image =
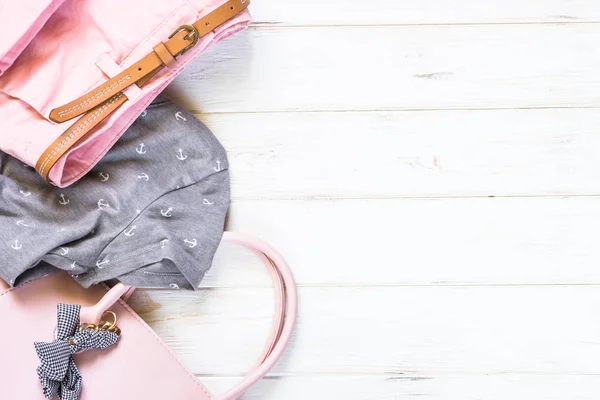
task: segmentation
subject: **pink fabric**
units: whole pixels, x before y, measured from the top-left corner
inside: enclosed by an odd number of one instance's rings
[[[182,24],[190,24],[222,4],[225,0],[146,0],[142,3],[137,0],[108,1],[104,0],[66,0],[50,18],[31,43],[8,70],[0,78],[0,149],[33,166],[47,147],[75,121],[55,125],[47,119],[51,110],[80,96],[152,51],[153,46],[164,40]],[[217,41],[246,28],[251,19],[247,10],[202,38],[195,48],[178,59],[177,65],[163,71],[116,112],[86,139],[59,161],[49,174],[52,182],[61,187],[67,186],[81,177],[104,155],[141,112],[175,77],[189,62]],[[15,28],[10,22],[3,31]]]
[[[16,289],[0,289],[0,314],[11,328],[2,331],[0,348],[4,362],[0,364],[0,382],[3,398],[39,399],[43,398],[34,368],[39,364],[33,345],[33,341],[52,341],[52,328],[56,323],[56,303],[81,304],[85,306],[81,313],[82,321],[96,322],[108,307],[118,315],[118,324],[122,331],[121,339],[117,346],[104,351],[93,351],[75,356],[82,373],[84,384],[81,400],[99,400],[107,397],[122,399],[154,399],[209,400],[210,394],[179,361],[145,323],[119,298],[129,296],[132,288],[119,284],[107,292],[100,285],[85,291],[66,274],[60,273],[24,285]],[[226,232],[223,239],[247,247],[258,255],[269,269],[274,281],[276,297],[275,316],[271,335],[257,365],[234,388],[212,399],[216,400],[232,400],[237,399],[272,368],[283,353],[292,335],[297,315],[297,289],[292,273],[282,256],[268,244],[252,237]]]
[[[0,75],[9,68],[20,54],[31,41],[64,0],[0,0],[0,27],[3,27],[0,37]]]

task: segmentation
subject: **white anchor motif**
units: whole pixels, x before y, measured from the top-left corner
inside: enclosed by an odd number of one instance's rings
[[[70,200],[66,198],[64,194],[60,194],[60,198],[59,203],[64,206],[65,206],[70,203]]]
[[[217,167],[214,167],[214,171],[217,172],[223,171],[222,170],[221,166],[221,162],[222,161],[218,160],[215,162],[217,163]]]
[[[103,209],[110,208],[110,204],[107,203],[104,199],[100,199],[97,204],[99,208],[99,209]]]
[[[146,152],[148,151],[144,150],[145,145],[144,143],[140,143],[139,147],[137,149],[136,147],[136,152],[140,154],[146,154]]]
[[[101,262],[100,261],[99,259],[96,263],[96,267],[100,269],[103,269],[106,264],[110,263],[111,262],[107,259]]]
[[[147,110],[145,110],[141,113],[141,117],[145,117],[147,114]]]
[[[206,205],[212,205],[216,204],[214,202],[210,202],[209,200],[205,198],[204,200],[203,198],[203,204]]]
[[[64,247],[60,247],[61,252],[60,255],[65,256],[69,253],[69,250],[68,249]]]
[[[161,213],[163,217],[169,218],[173,216],[172,215],[173,208],[169,207],[165,212],[162,208],[161,211]]]
[[[133,232],[136,228],[135,224],[134,226],[133,226],[127,230],[124,231],[125,236],[129,236],[128,237],[135,235],[135,233]]]
[[[183,151],[184,150],[180,149],[178,151],[177,159],[181,160],[182,161],[186,160],[188,158],[187,154],[186,156],[184,156]]]
[[[141,214],[142,210],[141,209],[137,209],[136,212],[136,214],[139,214],[137,215]]]
[[[144,174],[138,176],[137,178],[140,179],[144,179],[145,181],[149,181],[149,177],[146,173],[142,173]]]
[[[173,283],[171,283],[170,286],[171,289],[180,289],[180,288],[177,284]]]
[[[17,227],[18,226],[28,227],[30,226],[26,224],[23,220],[20,220],[16,222]]]
[[[105,182],[109,180],[110,176],[109,174],[105,174],[102,172],[100,172],[99,175],[101,179],[102,182]]]
[[[167,239],[165,239],[160,242],[162,250],[163,249],[164,249],[168,243],[170,241]]]
[[[70,269],[75,269],[77,265],[76,266],[76,262],[73,262],[70,267],[72,268]]]
[[[194,237],[192,240],[188,240],[187,237],[184,241],[184,243],[188,244],[190,248],[192,248],[196,247],[197,243],[197,241]]]
[[[181,112],[177,112],[175,115],[176,120],[181,120],[185,122],[188,120],[184,117],[183,116]]]
[[[20,194],[26,197],[30,196],[31,194],[31,192],[26,192],[22,190],[20,190]]]
[[[18,240],[15,240],[13,244],[12,243],[11,248],[13,248],[13,249],[18,251],[23,247],[19,242]]]

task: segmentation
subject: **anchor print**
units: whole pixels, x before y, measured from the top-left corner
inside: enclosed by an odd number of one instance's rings
[[[124,231],[125,236],[129,236],[128,237],[135,235],[135,233],[133,232],[136,228],[136,226],[135,225],[130,228]]]
[[[138,175],[137,179],[142,179],[146,181],[146,182],[149,181],[149,176],[145,173],[141,174],[143,175]]]
[[[184,156],[183,151],[184,150],[180,149],[178,151],[177,159],[180,159],[178,160],[183,161],[187,159],[188,158],[187,154],[186,156]]]
[[[102,182],[105,182],[109,180],[110,176],[109,174],[105,174],[102,172],[100,172],[99,175],[101,179]]]
[[[64,206],[65,206],[70,203],[70,200],[66,198],[64,194],[60,194],[60,198],[59,203]]]
[[[163,249],[164,249],[168,243],[170,241],[167,239],[165,239],[160,242],[162,250]]]
[[[210,202],[209,200],[205,198],[204,200],[203,198],[203,204],[206,205],[212,205],[216,204],[214,202]]]
[[[15,225],[24,227],[28,227],[30,226],[26,224],[23,220],[20,220],[15,223],[17,224]]]
[[[31,195],[31,192],[26,192],[22,190],[20,190],[20,194],[24,196],[25,197],[27,197]]]
[[[145,110],[141,113],[141,117],[145,117],[147,114],[147,110]]]
[[[169,218],[173,216],[172,215],[173,208],[169,207],[165,212],[162,208],[161,211],[161,213],[163,217]]]
[[[136,148],[136,152],[140,154],[146,154],[147,151],[143,148],[145,148],[145,144],[144,143],[140,143],[139,147]]]
[[[73,262],[70,266],[71,269],[75,269],[77,265],[76,266],[76,262]]]
[[[18,251],[22,249],[22,244],[20,244],[18,240],[15,240],[13,244],[12,243],[11,248]]]
[[[175,115],[176,120],[181,120],[185,122],[188,120],[184,117],[183,116],[181,112],[177,112]]]
[[[137,215],[141,214],[142,210],[141,209],[137,209],[136,212],[136,214],[139,214]]]
[[[186,238],[184,241],[184,243],[188,244],[190,248],[192,248],[196,247],[197,243],[197,241],[194,237],[192,240],[190,240]]]
[[[217,163],[217,167],[214,167],[214,171],[217,172],[223,171],[222,170],[221,166],[221,162],[222,161],[218,160],[215,162]]]
[[[171,289],[180,289],[180,288],[177,284],[173,283],[171,283],[170,286]]]
[[[100,210],[101,209],[105,209],[110,208],[110,204],[107,203],[104,199],[100,199],[97,204]]]
[[[96,263],[96,267],[99,269],[103,269],[106,264],[110,263],[111,262],[107,259],[103,261],[101,263],[99,259]]]
[[[65,256],[69,253],[69,250],[68,249],[64,247],[60,247],[61,252],[60,255]]]

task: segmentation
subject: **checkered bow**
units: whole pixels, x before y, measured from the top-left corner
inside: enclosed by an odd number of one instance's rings
[[[94,349],[104,349],[119,342],[119,334],[106,330],[87,329],[79,330],[80,324],[80,314],[81,306],[75,305],[58,304],[58,323],[56,331],[56,341],[49,343],[38,342],[34,343],[41,364],[37,369],[38,376],[42,384],[44,396],[49,400],[57,396],[62,400],[77,400],[80,394],[82,386],[82,378],[73,358],[72,355],[78,352]]]

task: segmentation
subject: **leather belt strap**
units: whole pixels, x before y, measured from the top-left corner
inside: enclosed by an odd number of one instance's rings
[[[183,25],[169,37],[169,40],[154,47],[154,51],[93,90],[73,101],[52,110],[49,117],[53,122],[62,123],[83,115],[80,119],[52,143],[41,156],[36,165],[36,169],[41,176],[47,180],[50,171],[59,159],[91,130],[125,102],[128,98],[122,91],[135,83],[141,88],[164,67],[174,65],[176,57],[183,54],[195,46],[199,39],[219,26],[233,18],[248,7],[250,0],[230,0],[197,21],[192,25]]]

